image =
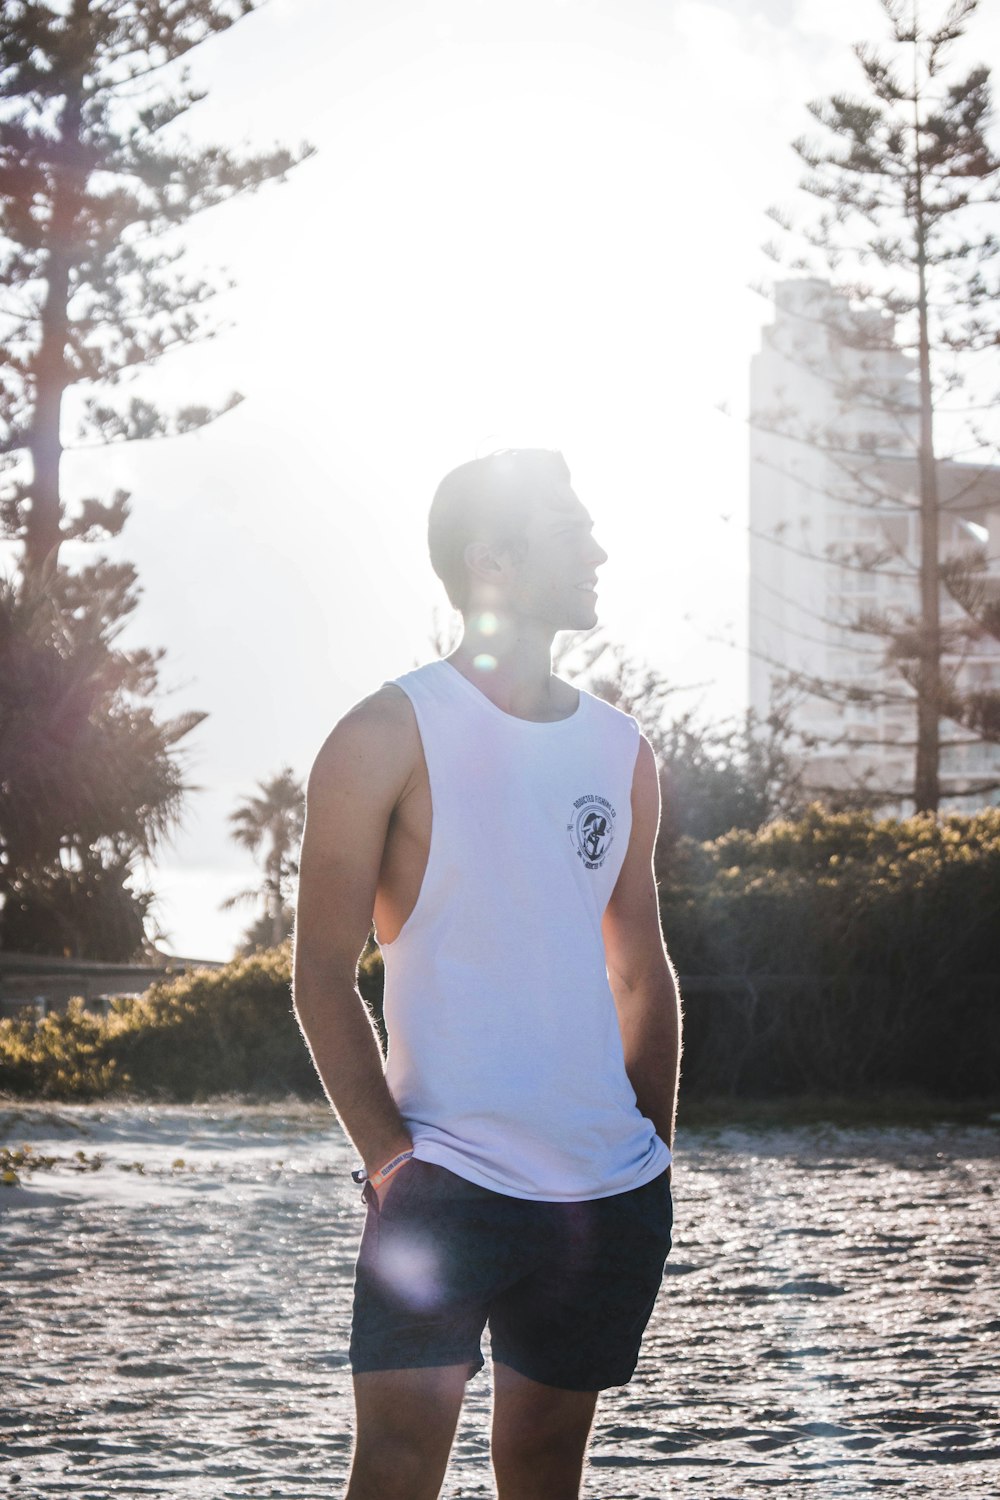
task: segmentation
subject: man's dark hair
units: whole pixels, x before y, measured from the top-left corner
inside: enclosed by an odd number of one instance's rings
[[[429,515],[428,540],[432,567],[443,583],[453,607],[460,610],[467,604],[468,576],[464,555],[469,542],[484,542],[516,550],[523,542],[527,519],[533,510],[550,497],[555,485],[569,483],[570,472],[561,452],[542,449],[508,449],[465,463],[447,474],[436,490]]]

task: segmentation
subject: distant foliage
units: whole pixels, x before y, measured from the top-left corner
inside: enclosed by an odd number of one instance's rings
[[[735,831],[707,843],[683,838],[673,849],[660,886],[661,907],[669,951],[683,979],[684,1026],[683,1095],[765,1097],[822,1093],[867,1098],[907,1090],[956,1099],[1000,1096],[1000,808],[975,815],[878,820],[866,813],[832,814],[816,805],[798,820],[774,822],[757,832]],[[79,1003],[40,1022],[0,1021],[0,1090],[35,1097],[88,1098],[116,1092],[189,1101],[229,1092],[320,1097],[319,1085],[292,1011],[290,942],[280,947],[154,986],[143,998],[116,1002],[107,1018],[88,1014]],[[384,1046],[381,954],[369,943],[359,966],[359,984]]]
[[[156,983],[140,1000],[125,1004],[118,1013],[124,1026],[116,1041],[115,1056],[130,1089],[189,1101],[222,1092],[274,1095],[316,1091],[310,1062],[291,1008],[289,944],[267,952],[236,960],[219,970],[200,969],[178,980]]]
[[[19,1095],[54,1098],[93,1098],[116,1092],[189,1101],[228,1091],[281,1095],[290,1092],[318,1092],[311,1065],[291,1010],[289,946],[235,962],[220,970],[198,970],[175,981],[158,983],[139,999],[117,999],[106,1017],[89,1013],[75,1000],[65,1014],[51,1014],[39,1022],[8,1020],[0,1022],[0,1087]]]
[[[157,717],[150,700],[157,683],[158,655],[144,650],[122,651],[115,641],[137,601],[135,572],[129,565],[105,563],[76,575],[60,571],[51,583],[49,603],[29,599],[8,580],[0,579],[0,949],[123,961],[145,957],[149,948],[147,929],[152,893],[140,888],[142,862],[150,860],[177,818],[185,789],[183,759],[177,747],[205,716],[193,711],[168,719]]]
[[[987,809],[977,814],[878,819],[868,812],[832,814],[815,803],[801,820],[773,822],[754,833],[734,830],[711,842],[682,841],[675,849],[661,889],[664,923],[670,923],[677,962],[689,973],[801,972],[824,974],[860,971],[922,983],[941,973],[1000,971],[1000,809]],[[782,917],[772,924],[765,913],[781,909]]]
[[[248,901],[261,904],[257,918],[245,934],[239,951],[248,954],[279,945],[292,934],[299,871],[298,856],[305,819],[305,789],[291,768],[287,766],[275,775],[257,783],[257,794],[246,797],[230,815],[231,837],[257,857],[262,867],[262,878],[257,886],[236,893],[221,905],[227,910]]]
[[[111,1043],[112,1028],[105,1019],[84,1009],[82,1000],[74,999],[65,1012],[51,1014],[37,1022],[27,1019],[0,1019],[0,1089],[17,1096],[66,1100],[82,1100],[101,1097],[114,1092],[120,1081]]]
[[[755,834],[732,832],[710,843],[681,842],[675,850],[660,891],[664,928],[673,961],[692,982],[685,1005],[687,1085],[698,1091],[745,1093],[798,1092],[814,1088],[852,1094],[888,1088],[911,1088],[958,1097],[1000,1090],[1000,808],[968,816],[876,819],[869,813],[831,814],[815,804],[801,820],[772,823]],[[725,986],[704,982],[714,975],[738,980]]]
[[[99,1098],[114,1094],[193,1101],[229,1092],[275,1098],[290,1095],[321,1098],[321,1088],[293,1012],[291,998],[291,941],[279,947],[235,960],[218,970],[200,969],[175,980],[156,983],[140,998],[115,1000],[106,1017],[87,1011],[78,999],[63,1013],[52,1013],[41,1020],[0,1019],[0,1090],[24,1097],[63,1099]],[[373,1010],[380,1009],[380,983],[370,981],[371,962],[362,965],[361,986]]]

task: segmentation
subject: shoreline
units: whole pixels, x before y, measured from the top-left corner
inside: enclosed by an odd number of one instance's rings
[[[822,1124],[863,1127],[947,1124],[972,1125],[1000,1125],[1000,1097],[942,1098],[907,1089],[872,1097],[816,1093],[790,1096],[746,1097],[714,1095],[686,1098],[682,1087],[676,1116],[679,1129],[734,1125],[769,1127]],[[124,1092],[88,1097],[17,1094],[0,1090],[0,1112],[79,1109],[143,1109],[225,1111],[284,1111],[287,1115],[304,1119],[336,1118],[326,1099],[289,1094],[223,1092],[194,1099]]]
[[[979,1097],[967,1099],[947,1099],[906,1091],[888,1093],[878,1097],[857,1097],[829,1094],[817,1094],[769,1098],[731,1098],[724,1096],[708,1096],[685,1101],[682,1090],[678,1110],[678,1128],[696,1128],[731,1124],[761,1127],[820,1124],[866,1127],[945,1124],[980,1125],[1000,1125],[1000,1097]]]

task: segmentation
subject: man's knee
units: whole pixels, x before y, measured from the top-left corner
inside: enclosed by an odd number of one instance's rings
[[[543,1410],[532,1413],[520,1412],[515,1421],[495,1422],[492,1439],[493,1449],[501,1454],[529,1461],[552,1452],[580,1452],[585,1445],[589,1434],[589,1422],[574,1418],[568,1418],[566,1414]]]
[[[387,1434],[382,1441],[357,1442],[346,1500],[433,1500],[438,1495],[447,1461],[447,1450],[442,1454],[440,1442],[433,1444],[420,1440],[418,1435]]]

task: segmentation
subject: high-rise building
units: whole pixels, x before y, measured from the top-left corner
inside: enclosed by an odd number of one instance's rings
[[[750,579],[750,704],[759,714],[768,711],[773,679],[791,671],[822,689],[802,700],[794,721],[817,742],[805,765],[807,780],[817,787],[848,787],[866,779],[885,792],[883,808],[905,810],[913,788],[916,729],[915,694],[887,660],[884,638],[853,628],[864,611],[915,616],[919,613],[918,395],[914,360],[894,345],[892,318],[865,313],[862,338],[853,337],[861,315],[828,283],[802,278],[777,285],[774,321],[763,329],[762,346],[751,365]],[[940,462],[940,557],[990,557],[981,587],[1000,597],[1000,467]],[[981,743],[950,721],[942,718],[941,805],[967,811],[1000,800],[1000,790],[969,791],[1000,776],[1000,745]],[[959,690],[1000,691],[1000,640],[985,634],[945,654],[943,664]],[[940,613],[944,630],[967,616],[943,588]]]

